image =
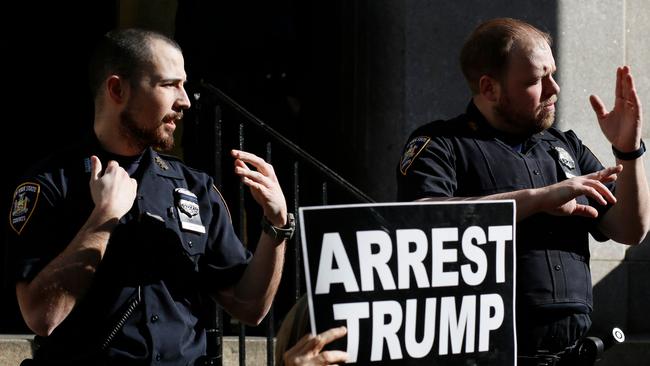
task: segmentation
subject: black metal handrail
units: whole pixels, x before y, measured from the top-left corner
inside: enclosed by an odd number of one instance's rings
[[[236,102],[226,94],[214,86],[202,80],[199,85],[208,91],[219,100],[235,110],[245,118],[247,122],[255,125],[284,146],[302,160],[308,163],[325,175],[329,179],[336,183],[342,188],[362,202],[369,203],[375,202],[372,198],[357,188],[331,169],[272,128]]]

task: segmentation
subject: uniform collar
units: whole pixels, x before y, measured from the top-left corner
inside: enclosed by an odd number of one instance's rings
[[[514,137],[511,135],[492,127],[471,99],[467,107],[466,114],[468,117],[467,122],[469,129],[483,136],[497,139],[511,146],[522,143],[528,146],[532,146],[541,140],[555,140],[555,138],[545,130],[541,132],[534,134],[527,138],[523,139]]]
[[[140,157],[140,165],[144,172],[150,169],[156,174],[160,176],[177,179],[182,179],[183,177],[176,164],[171,164],[168,159],[164,158],[152,148],[148,147],[142,154]],[[107,156],[115,155],[104,150],[94,132],[91,132],[89,137],[84,140],[84,160],[89,160],[83,163],[88,165],[85,169],[89,172],[89,161],[90,155],[96,154],[101,158]],[[103,165],[108,162],[102,161]]]
[[[171,164],[168,159],[164,158],[156,151],[150,147],[146,150],[144,158],[150,166],[150,169],[158,175],[170,178],[179,179],[184,178],[178,168],[177,164]]]

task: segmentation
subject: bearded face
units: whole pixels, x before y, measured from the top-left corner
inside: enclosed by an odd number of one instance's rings
[[[140,72],[131,81],[125,80],[124,89],[125,104],[119,114],[119,121],[118,132],[124,143],[130,146],[132,151],[141,152],[150,146],[166,152],[174,147],[174,132],[177,124],[183,117],[183,110],[189,108],[191,104],[184,88],[186,77],[183,64],[183,59],[181,51],[161,40],[154,40],[150,43],[152,60],[141,68]]]
[[[500,127],[506,132],[523,136],[535,134],[551,127],[555,119],[555,105],[560,89],[553,76],[556,70],[555,62],[550,48],[546,41],[537,39],[532,39],[527,42],[521,43],[511,56],[506,74],[500,80],[496,80],[495,93],[497,97],[493,105],[493,111]]]
[[[162,151],[170,151],[174,146],[174,137],[175,123],[184,117],[182,111],[167,114],[161,121],[137,121],[136,113],[134,112],[133,103],[129,103],[125,109],[120,114],[120,129],[121,134],[126,140],[131,142],[139,150],[143,150],[150,146]]]
[[[515,101],[514,103],[506,87],[503,92],[494,108],[495,114],[499,116],[505,125],[511,127],[513,131],[519,131],[524,134],[531,135],[545,130],[551,127],[555,120],[555,110],[554,105],[557,100],[557,95],[552,95],[534,108],[521,108]]]

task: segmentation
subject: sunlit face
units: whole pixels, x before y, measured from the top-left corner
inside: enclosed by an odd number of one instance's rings
[[[555,62],[550,48],[545,40],[530,40],[530,41],[520,45],[511,55],[510,64],[504,79],[500,84],[500,91],[497,102],[494,108],[495,114],[501,121],[500,125],[510,133],[522,135],[527,135],[539,132],[551,127],[555,118],[555,103],[560,89],[553,76],[556,70]]]
[[[150,45],[154,59],[151,67],[143,72],[143,74],[131,89],[131,93],[120,116],[120,132],[127,140],[140,150],[150,146],[163,150],[170,150],[174,145],[174,139],[173,135],[177,122],[183,117],[183,110],[190,107],[190,102],[184,88],[186,77],[183,57],[180,51],[161,40],[153,40]]]

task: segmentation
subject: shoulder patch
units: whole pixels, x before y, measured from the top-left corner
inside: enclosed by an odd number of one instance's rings
[[[9,223],[11,227],[16,233],[20,235],[23,229],[29,220],[35,210],[40,194],[40,186],[38,183],[26,182],[19,185],[14,193],[9,219]]]
[[[415,159],[426,146],[431,139],[426,136],[420,136],[412,139],[406,146],[403,154],[400,161],[400,170],[403,175],[406,175],[407,171],[412,164]]]

